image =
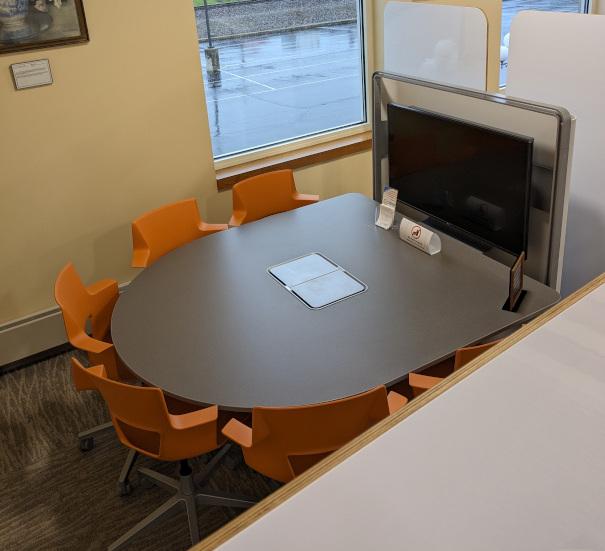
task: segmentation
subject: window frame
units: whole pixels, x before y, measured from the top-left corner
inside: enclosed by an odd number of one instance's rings
[[[364,97],[365,121],[339,128],[322,131],[309,135],[293,138],[289,140],[217,158],[213,157],[214,166],[217,173],[242,165],[247,165],[266,158],[288,154],[296,151],[315,148],[326,143],[326,151],[333,151],[339,148],[333,146],[340,141],[346,143],[348,138],[371,131],[371,77],[373,69],[372,28],[372,17],[371,2],[364,0],[357,0],[358,6],[358,25],[360,36],[362,63],[362,70]],[[208,127],[211,143],[212,139],[209,121]],[[242,176],[246,175],[249,171],[242,169]],[[349,150],[346,146],[343,155]],[[204,73],[201,78],[205,80]],[[368,149],[372,146],[370,142]]]

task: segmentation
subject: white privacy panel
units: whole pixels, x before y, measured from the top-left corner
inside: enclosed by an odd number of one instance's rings
[[[507,95],[560,105],[568,109],[576,118],[575,141],[571,171],[569,203],[561,291],[566,296],[605,270],[605,163],[605,17],[580,14],[537,12],[522,12],[513,20],[510,40]]]
[[[388,2],[384,12],[384,71],[454,85],[482,90],[486,90],[487,60],[487,21],[484,13],[479,8],[431,4],[421,4],[406,2]]]

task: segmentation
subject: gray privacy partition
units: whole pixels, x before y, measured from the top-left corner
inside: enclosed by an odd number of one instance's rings
[[[571,164],[570,153],[573,136],[574,121],[566,109],[469,89],[459,88],[397,75],[378,72],[373,75],[373,130],[374,198],[380,202],[384,187],[388,185],[388,133],[387,104],[392,103],[421,108],[460,119],[532,137],[534,142],[530,219],[529,224],[527,274],[537,280],[557,290],[560,286],[565,227],[567,214],[569,169]],[[427,215],[399,202],[397,209],[408,217],[421,222],[426,219]],[[512,256],[496,249],[491,249],[485,254],[510,266],[514,260]]]

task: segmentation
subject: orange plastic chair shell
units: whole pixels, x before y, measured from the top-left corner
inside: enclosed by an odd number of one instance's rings
[[[439,383],[444,380],[444,378],[432,376],[425,375],[420,373],[409,373],[409,384],[412,389],[414,399],[416,397],[417,397],[427,390],[431,389]]]
[[[456,350],[454,364],[454,370],[457,370],[485,352],[500,342],[501,338],[499,340],[471,347],[460,348]]]
[[[315,203],[319,200],[319,196],[315,195],[301,194],[297,192],[292,170],[282,170],[269,172],[242,180],[233,186],[233,213],[229,223],[230,226],[239,226],[275,214],[292,210],[307,205]]]
[[[116,379],[125,379],[133,376],[119,361],[110,337],[110,329],[111,315],[118,296],[118,283],[114,280],[108,279],[100,281],[87,287],[83,284],[72,263],[68,263],[60,272],[55,283],[54,293],[56,301],[62,312],[68,340],[74,347],[87,352],[91,366],[102,362],[105,366],[110,377]],[[80,379],[74,379],[74,384],[78,390],[88,389]],[[86,327],[88,319],[90,321],[91,335],[87,334]]]
[[[492,347],[500,342],[500,340],[475,346],[462,348],[456,350],[454,361],[454,371],[459,369]],[[417,373],[409,373],[409,385],[412,387],[414,398],[433,387],[444,379],[440,377],[434,377]]]
[[[407,403],[407,399],[399,394],[392,392],[387,395],[386,387],[382,386],[352,397],[321,404],[281,408],[255,407],[252,414],[252,428],[233,418],[223,429],[223,434],[241,446],[246,463],[255,470],[278,481],[287,482],[354,438]]]
[[[227,224],[209,224],[202,221],[200,217],[197,202],[194,198],[190,198],[160,207],[141,216],[132,223],[132,236],[133,244],[132,267],[147,267],[159,258],[174,249],[204,236],[228,229]]]
[[[76,358],[72,358],[72,375],[74,379],[87,380],[89,385],[100,391],[108,406],[116,433],[122,444],[142,454],[163,461],[178,461],[195,457],[213,450],[219,446],[217,421],[218,417],[218,408],[213,406],[179,415],[174,415],[169,412],[163,393],[159,388],[130,385],[108,379],[104,366],[100,365],[86,368]]]

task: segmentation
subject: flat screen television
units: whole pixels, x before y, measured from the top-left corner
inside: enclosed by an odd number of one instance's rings
[[[467,235],[489,246],[495,246],[515,255],[527,250],[533,147],[533,138],[499,130],[416,108],[388,104],[388,139],[389,185],[399,190],[398,200],[428,215],[427,223],[448,233]]]

